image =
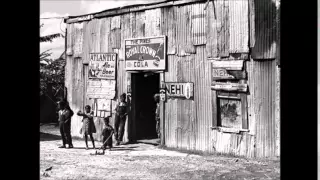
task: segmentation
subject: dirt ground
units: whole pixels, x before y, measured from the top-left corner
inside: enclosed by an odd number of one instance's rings
[[[53,125],[40,125],[40,179],[49,180],[69,179],[86,180],[102,179],[119,180],[143,179],[148,180],[179,179],[189,179],[240,180],[250,180],[257,179],[261,180],[280,179],[280,163],[279,159],[269,160],[254,160],[222,156],[203,156],[161,149],[153,145],[139,143],[119,146],[110,151],[106,151],[104,155],[89,155],[95,152],[93,149],[85,150],[85,144],[82,139],[73,139],[74,149],[59,149],[61,141],[58,128]],[[102,143],[96,141],[96,147],[100,147]],[[92,147],[91,141],[88,147]]]

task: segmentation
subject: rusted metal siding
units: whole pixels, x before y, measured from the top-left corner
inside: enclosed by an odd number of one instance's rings
[[[254,24],[251,24],[251,26],[255,26],[255,33],[254,31],[255,37],[255,43],[253,48],[252,49],[252,55],[253,59],[274,59],[276,56],[276,48],[277,26],[276,19],[277,13],[276,2],[273,0],[256,0],[254,1],[254,5],[255,17]]]
[[[161,20],[161,10],[159,7],[158,9],[146,10],[145,13],[145,37],[160,36],[161,34],[161,30],[160,25],[162,21]]]
[[[210,143],[210,134],[212,123],[212,117],[211,110],[212,112],[211,89],[211,68],[210,64],[211,62],[206,59],[206,54],[204,46],[197,46],[197,53],[195,56],[195,67],[194,73],[195,79],[194,84],[195,82],[194,89],[195,87],[194,95],[195,101],[194,99],[195,108],[196,130],[197,134],[196,141],[196,150],[209,151],[212,147]]]
[[[191,30],[190,9],[191,5],[187,5],[183,6],[175,6],[176,20],[176,37],[177,51],[176,55],[181,57],[190,55],[191,54],[195,54],[195,47],[193,46],[192,39]]]
[[[67,35],[67,44],[66,55],[72,55],[73,53],[73,49],[72,45],[73,47],[73,41],[72,43],[73,38],[72,34],[73,32],[73,28],[74,24],[67,24],[67,30],[68,28]]]
[[[165,134],[165,142],[168,147],[174,147],[191,150],[196,150],[209,151],[211,146],[207,144],[210,142],[210,126],[212,126],[212,117],[210,114],[212,106],[211,101],[210,79],[211,80],[210,62],[206,60],[205,47],[203,46],[197,46],[197,54],[183,57],[172,56],[170,55],[168,59],[168,72],[165,73],[165,82],[194,82],[194,100],[168,99],[165,105]]]
[[[275,122],[276,102],[275,96],[276,92],[276,65],[275,59],[271,61],[253,61],[253,67],[252,78],[254,82],[254,86],[251,88],[254,88],[254,107],[256,123],[256,133],[255,131],[256,139],[256,144],[255,157],[266,157],[275,155],[276,143],[276,120]]]
[[[91,34],[88,27],[89,27],[89,22],[85,21],[87,22],[83,22],[83,40],[82,51],[82,55],[83,63],[89,63],[89,53],[91,52],[91,48],[92,44],[91,36],[90,36]]]
[[[145,12],[137,12],[136,11],[135,16],[131,17],[133,18],[133,25],[135,25],[135,28],[131,29],[133,30],[132,34],[134,38],[143,37],[145,37],[145,21],[146,17],[145,16]]]
[[[198,4],[194,4],[190,5],[190,11],[191,25],[192,41],[193,45],[205,45],[206,43],[206,35],[205,16],[206,18],[204,9],[205,7],[205,3],[196,3]]]
[[[111,40],[110,45],[112,49],[120,49],[121,43],[121,17],[119,16],[113,16],[115,17],[111,17]]]
[[[162,15],[161,29],[162,35],[166,35],[167,37],[167,54],[170,55],[175,55],[176,53],[176,19],[175,21],[176,15],[174,6],[169,8],[162,8]]]
[[[229,1],[225,0],[216,0],[218,1],[209,2],[205,12],[206,14],[205,25],[206,23],[206,31],[207,31],[206,35],[207,41],[206,45],[207,57],[210,58],[226,57],[229,56],[230,42],[230,32]]]
[[[275,137],[276,141],[276,156],[280,156],[280,87],[281,89],[280,82],[280,69],[278,65],[276,68],[276,75],[275,73],[276,78],[276,82],[275,99],[275,129],[276,133]]]
[[[77,23],[73,24],[74,26],[74,35],[72,39],[73,39],[73,57],[82,57],[82,53],[83,39],[83,23]]]
[[[100,30],[100,51],[103,52],[112,52],[111,43],[111,18],[102,18],[104,19],[100,19],[101,23]]]
[[[255,106],[254,102],[255,94],[255,88],[254,69],[254,63],[251,59],[251,61],[246,61],[246,64],[245,64],[248,75],[247,83],[248,85],[247,102],[248,110],[247,108],[248,116],[248,124],[249,134],[255,135],[256,127],[256,115],[254,110]]]
[[[68,98],[69,104],[71,108],[75,113],[79,111],[79,110],[83,111],[83,82],[84,84],[83,77],[83,70],[82,59],[80,58],[71,58],[73,59],[68,58],[67,60],[70,60],[66,63],[70,63],[70,68],[72,68],[72,73],[68,73],[71,77],[67,78],[69,79],[71,83],[68,83],[68,88],[67,86],[68,92]],[[76,114],[72,117],[71,126],[71,133],[74,137],[74,135],[78,136],[79,135],[79,131],[82,125],[81,120],[82,118],[78,116]]]
[[[216,130],[213,130],[211,134],[212,139],[213,143],[213,152],[218,153],[235,155],[239,156],[254,157],[254,136],[250,135],[246,133],[242,134],[233,134],[220,132]]]
[[[248,0],[232,0],[230,1],[229,2],[229,10],[230,30],[230,50],[229,48],[230,53],[245,53],[249,52],[249,18],[248,9],[249,5]]]
[[[165,142],[167,147],[174,147],[174,149],[177,145],[176,139],[177,119],[177,99],[168,99],[166,103],[165,104],[165,125],[166,123],[165,130]],[[177,57],[173,55],[168,55],[168,67],[167,65],[168,70],[169,71],[164,74],[164,80],[167,82],[177,82],[177,71],[178,65],[177,65],[179,56]]]

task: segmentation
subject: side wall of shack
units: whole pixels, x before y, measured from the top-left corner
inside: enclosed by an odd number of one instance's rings
[[[120,93],[127,91],[127,84],[130,74],[125,71],[124,56],[124,39],[129,38],[167,35],[167,69],[164,74],[164,82],[194,82],[194,96],[192,100],[168,99],[165,103],[163,119],[164,119],[164,141],[166,146],[194,151],[203,151],[211,153],[223,153],[251,157],[280,156],[280,143],[279,138],[280,130],[280,87],[279,30],[279,24],[277,20],[279,12],[279,1],[265,0],[218,0],[207,4],[203,1],[177,6],[167,6],[106,17],[98,14],[93,16],[100,17],[77,23],[71,23],[67,25],[67,48],[66,85],[71,108],[76,112],[83,109],[84,105],[88,102],[85,95],[87,71],[88,56],[90,52],[114,52],[118,53],[115,102]],[[214,60],[224,61],[244,60],[243,69],[248,76],[239,82],[248,86],[246,94],[245,112],[247,120],[248,131],[237,133],[224,132],[213,128],[217,122],[217,91],[211,89],[212,81],[212,64]],[[72,136],[80,136],[81,119],[75,115],[72,121]],[[134,139],[133,121],[129,117],[126,126],[125,140]],[[100,132],[103,127],[102,119],[96,117],[94,120],[98,131],[95,135],[96,139],[101,140]]]

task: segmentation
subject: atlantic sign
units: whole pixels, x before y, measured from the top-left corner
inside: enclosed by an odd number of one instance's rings
[[[165,70],[166,64],[165,57],[166,51],[165,53],[166,45],[166,40],[165,36],[160,36],[162,37],[139,38],[131,39],[126,39],[125,42],[125,52],[126,70]]]

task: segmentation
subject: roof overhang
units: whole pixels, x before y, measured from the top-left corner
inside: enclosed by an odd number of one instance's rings
[[[199,2],[204,2],[209,0],[180,0],[176,1],[170,0],[162,0],[164,1],[159,1],[151,3],[147,3],[147,1],[143,4],[136,4],[119,7],[111,9],[109,9],[99,12],[88,14],[81,15],[77,16],[70,16],[66,18],[64,18],[64,22],[68,24],[76,23],[85,21],[89,21],[96,18],[101,18],[110,16],[114,16],[128,13],[133,12],[143,11],[157,8],[174,6],[188,4]]]

